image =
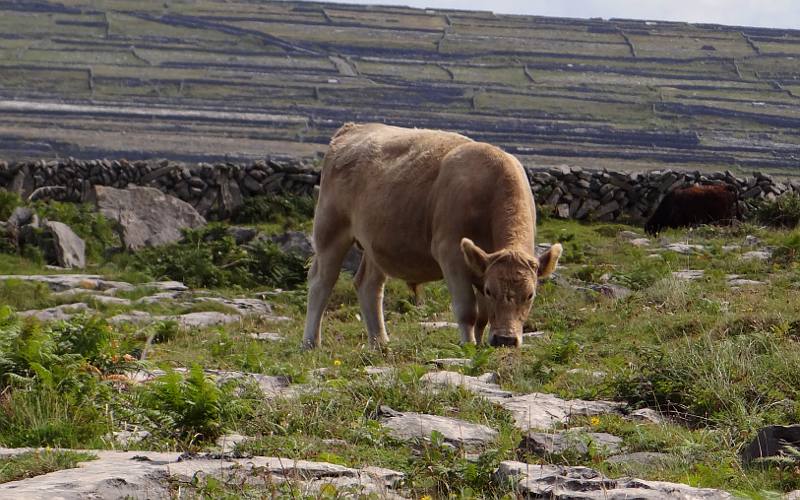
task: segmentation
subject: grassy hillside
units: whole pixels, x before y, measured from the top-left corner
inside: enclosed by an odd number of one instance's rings
[[[800,115],[800,31],[625,20],[585,20],[496,15],[485,12],[447,11],[300,2],[273,2],[66,0],[0,3],[0,157],[104,156],[133,158],[159,156],[196,160],[258,157],[268,153],[311,155],[322,151],[333,130],[347,120],[378,120],[404,125],[453,129],[502,145],[532,164],[565,164],[623,169],[666,168],[758,170],[797,175]]]

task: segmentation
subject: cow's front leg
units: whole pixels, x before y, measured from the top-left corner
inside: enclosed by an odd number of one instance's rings
[[[476,343],[479,344],[482,342],[484,331],[488,323],[489,317],[489,312],[487,300],[481,292],[476,293],[477,305],[477,318],[475,328],[475,333]]]
[[[370,343],[374,345],[384,345],[389,341],[384,322],[383,307],[384,285],[386,281],[386,275],[365,252],[362,258],[360,265],[355,277],[354,281],[363,318],[367,328]]]
[[[465,272],[460,272],[456,271],[444,271],[445,277],[449,291],[451,295],[453,312],[461,334],[461,344],[469,344],[476,344],[475,327],[477,320],[477,310],[475,293],[473,289],[471,281]]]

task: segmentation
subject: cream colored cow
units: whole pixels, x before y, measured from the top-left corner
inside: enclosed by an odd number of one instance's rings
[[[323,162],[319,197],[316,208],[313,235],[316,254],[309,275],[309,286],[304,344],[309,349],[321,344],[321,319],[347,250],[355,241],[364,249],[363,257],[355,279],[359,302],[370,340],[378,345],[388,342],[382,307],[384,282],[391,276],[415,285],[444,278],[451,295],[454,314],[464,343],[480,342],[485,326],[490,324],[490,345],[521,345],[522,328],[536,292],[537,280],[552,273],[563,248],[557,243],[539,258],[534,257],[535,205],[523,168],[516,158],[493,146],[453,133],[432,130],[400,128],[381,124],[347,124],[335,133]]]

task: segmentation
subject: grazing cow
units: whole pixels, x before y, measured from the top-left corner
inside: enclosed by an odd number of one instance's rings
[[[656,234],[666,227],[674,228],[699,224],[722,223],[730,223],[739,217],[738,198],[734,189],[727,185],[704,185],[672,190],[667,194],[651,217],[645,225],[645,231],[650,234]]]
[[[323,162],[320,190],[315,213],[313,236],[316,252],[310,272],[304,344],[309,349],[321,344],[321,319],[346,252],[355,241],[365,251],[354,282],[371,343],[388,343],[382,311],[383,287],[388,276],[399,278],[413,286],[442,278],[446,280],[463,343],[480,342],[485,325],[490,324],[490,344],[521,346],[522,326],[530,310],[539,278],[548,276],[555,268],[562,249],[558,243],[537,259],[534,255],[535,205],[523,168],[516,158],[495,147],[454,133],[371,124],[346,124],[335,133]]]

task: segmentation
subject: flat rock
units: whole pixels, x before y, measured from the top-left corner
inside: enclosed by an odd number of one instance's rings
[[[739,278],[731,279],[727,282],[729,286],[733,287],[756,286],[761,286],[767,284],[763,281],[755,280]]]
[[[605,462],[609,464],[620,466],[633,466],[637,465],[650,466],[665,465],[675,461],[677,457],[666,453],[656,452],[635,452],[615,455],[606,458]]]
[[[681,271],[673,271],[672,274],[673,277],[680,280],[690,281],[694,281],[703,278],[705,274],[704,270],[685,270]]]
[[[641,236],[640,234],[633,231],[625,230],[618,232],[617,235],[620,239],[631,240],[638,238],[642,237]]]
[[[389,431],[389,435],[396,439],[404,441],[426,441],[431,439],[431,433],[435,431],[442,434],[444,441],[459,448],[482,448],[497,438],[498,432],[484,425],[472,423],[454,418],[410,412],[402,412],[382,419],[382,424]]]
[[[171,480],[187,481],[197,477],[210,476],[243,482],[256,471],[261,475],[267,474],[274,483],[288,482],[299,489],[302,495],[318,495],[330,483],[339,489],[353,492],[353,496],[374,495],[380,498],[401,498],[393,489],[404,477],[404,473],[380,468],[356,469],[328,463],[276,457],[259,457],[239,458],[202,455],[193,457],[177,453],[134,451],[127,452],[89,451],[97,456],[96,460],[80,463],[76,468],[60,470],[26,479],[0,484],[0,497],[24,500],[75,500],[91,498],[120,498],[166,500],[172,498]]]
[[[668,419],[658,411],[650,408],[641,408],[643,409],[638,409],[629,413],[627,417],[632,420],[636,420],[649,423],[658,424],[663,424],[669,421]]]
[[[630,244],[636,247],[645,247],[650,245],[650,240],[647,238],[636,238],[629,240]]]
[[[621,452],[623,440],[616,436],[607,433],[597,432],[584,432],[580,430],[565,430],[567,431],[545,433],[539,432],[529,432],[523,438],[518,448],[527,452],[544,457],[552,455],[562,455],[567,454],[585,457],[589,455],[590,449],[602,455],[611,455]]]
[[[491,400],[511,398],[513,393],[504,390],[495,383],[490,383],[478,378],[451,371],[438,371],[428,373],[422,376],[420,380],[423,384],[438,388],[449,387],[460,387]]]
[[[726,253],[739,251],[742,247],[739,245],[725,245],[721,247],[721,250]]]
[[[226,324],[241,320],[240,316],[211,311],[207,311],[205,312],[197,312],[180,315],[175,318],[181,326],[188,328],[198,328]]]
[[[107,322],[114,324],[131,323],[135,323],[135,324],[152,322],[167,318],[166,316],[161,316],[153,315],[149,313],[141,311],[130,311],[132,312],[119,314],[108,318]]]
[[[65,268],[84,268],[86,264],[85,251],[85,243],[70,227],[63,223],[55,221],[47,221],[43,223],[43,228],[52,235],[55,255],[58,265]]]
[[[702,245],[695,244],[677,243],[672,243],[664,246],[665,250],[671,251],[682,254],[688,254],[705,251],[705,247]]]
[[[741,255],[741,259],[747,261],[755,260],[760,261],[768,261],[771,257],[771,252],[761,250],[763,251],[752,251],[746,252]]]
[[[33,317],[43,322],[50,321],[65,321],[70,319],[78,313],[87,313],[94,312],[87,304],[81,303],[76,303],[72,304],[66,304],[50,308],[39,310],[29,310],[16,313],[22,317]]]
[[[278,333],[268,332],[262,332],[258,333],[253,333],[249,334],[249,337],[255,340],[263,341],[276,342],[284,340],[284,336]]]
[[[282,396],[286,397],[295,395],[298,387],[292,385],[290,379],[284,376],[273,376],[256,373],[207,369],[203,372],[208,376],[212,377],[218,384],[223,384],[232,380],[255,383],[266,397],[271,398]],[[151,370],[139,370],[135,372],[125,373],[131,383],[144,383],[149,382],[165,375],[166,371],[158,369]],[[185,368],[177,368],[173,371],[180,373],[185,373],[189,370]]]
[[[424,329],[430,330],[441,329],[454,328],[458,329],[458,324],[453,322],[439,321],[423,321],[418,324]]]
[[[190,204],[153,188],[132,186],[126,189],[119,189],[107,186],[94,185],[94,197],[98,210],[106,217],[117,222],[120,227],[123,245],[130,250],[136,250],[146,247],[152,247],[177,242],[182,238],[182,230],[201,227],[207,222]]]
[[[574,368],[566,371],[565,373],[572,375],[577,375],[591,378],[596,379],[602,379],[606,377],[606,372],[602,371],[594,371],[581,368]]]
[[[148,282],[141,285],[143,287],[147,288],[151,288],[159,292],[179,292],[188,291],[189,287],[184,284],[184,283],[176,281],[157,281],[155,282]]]
[[[626,405],[610,401],[566,400],[552,394],[540,393],[532,393],[495,401],[512,413],[517,427],[524,431],[535,429],[547,430],[563,424],[567,424],[573,416],[590,416],[606,414],[621,413]]]
[[[222,304],[235,310],[238,314],[243,315],[255,314],[258,315],[268,315],[272,313],[272,310],[269,304],[259,299],[241,298],[204,297],[201,297],[194,300],[200,301],[211,302]]]
[[[485,382],[478,378],[449,371],[439,371],[425,374],[420,379],[421,383],[436,387],[460,387],[486,398],[510,411],[514,417],[517,427],[524,431],[535,429],[550,429],[558,425],[567,423],[572,416],[589,416],[613,413],[621,413],[626,405],[609,401],[565,400],[551,394],[539,393],[533,393],[514,397],[511,392],[501,389],[499,385]]]
[[[435,365],[440,368],[444,368],[452,366],[468,367],[472,364],[472,360],[467,358],[438,358],[430,361],[430,363]]]
[[[569,466],[530,464],[512,461],[500,462],[496,475],[499,481],[513,481],[517,492],[527,498],[543,498],[565,500],[579,499],[618,500],[626,499],[663,500],[671,499],[684,500],[728,500],[733,496],[721,490],[692,487],[684,484],[642,480],[631,478],[610,479],[594,469],[578,466]]]
[[[119,314],[109,318],[108,321],[113,324],[130,323],[149,323],[157,321],[167,321],[172,320],[177,321],[179,325],[185,328],[199,328],[226,324],[238,321],[242,318],[238,315],[234,315],[211,311],[205,312],[195,312],[176,316],[164,315],[153,315],[149,313],[141,311],[132,311],[128,313]]]
[[[542,338],[546,336],[548,334],[544,331],[530,331],[528,332],[523,332],[522,336],[523,340],[523,341],[527,339],[533,339]]]
[[[168,300],[174,300],[180,298],[183,292],[175,291],[169,291],[167,292],[162,292],[158,293],[138,299],[135,302],[138,304],[149,304],[161,302]]]

